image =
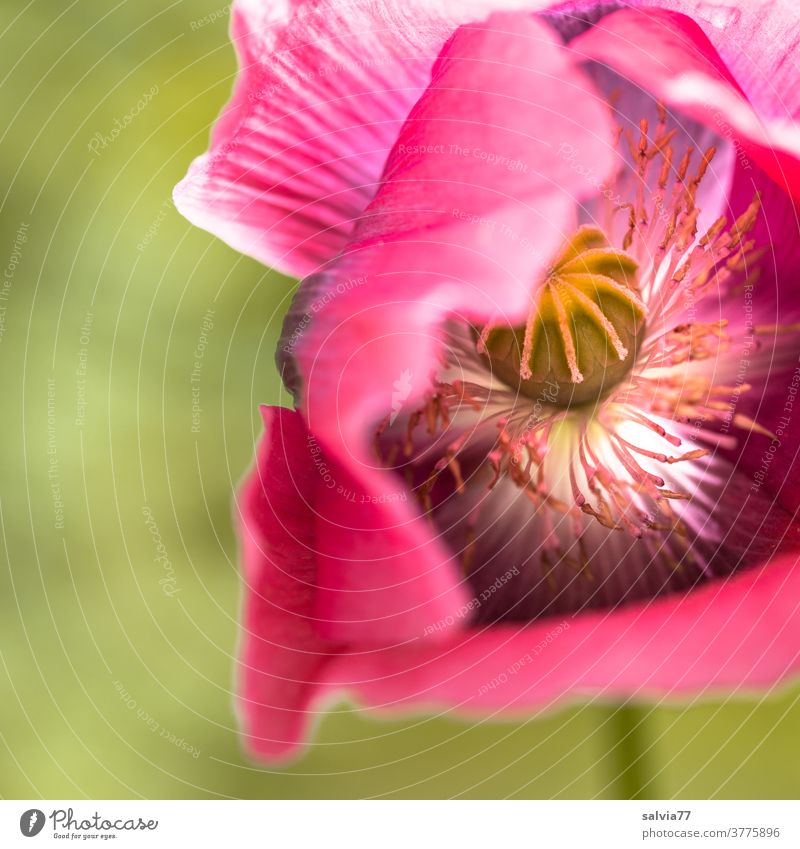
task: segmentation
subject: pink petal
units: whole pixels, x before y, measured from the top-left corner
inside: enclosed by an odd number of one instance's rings
[[[720,132],[735,137],[747,152],[779,185],[796,197],[800,197],[800,130],[791,122],[762,118],[753,108],[701,29],[689,17],[662,9],[640,10],[627,9],[612,13],[572,41],[570,46],[580,54],[605,64],[695,119]]]
[[[409,374],[410,391],[403,403],[411,404],[428,389],[437,361],[439,325],[449,316],[520,318],[526,312],[534,284],[556,249],[576,225],[575,198],[589,195],[597,189],[558,152],[563,144],[579,150],[601,181],[613,170],[615,155],[609,109],[548,26],[527,15],[494,15],[486,25],[463,27],[446,47],[435,68],[432,83],[410,115],[388,160],[385,178],[341,264],[329,270],[330,287],[343,280],[364,281],[333,300],[316,317],[298,348],[299,369],[305,380],[305,409],[310,426],[337,454],[354,458],[354,466],[367,461],[372,428],[391,411],[392,387],[401,375]]]
[[[246,582],[238,675],[239,681],[238,708],[249,749],[270,759],[289,756],[297,741],[308,733],[310,718],[308,711],[321,670],[329,660],[333,647],[318,635],[313,618],[316,572],[314,545],[314,519],[310,507],[319,478],[306,447],[306,431],[299,414],[280,408],[264,409],[266,435],[260,446],[256,466],[240,494],[240,534]]]
[[[433,226],[439,231],[453,227],[453,209],[487,216],[554,193],[567,195],[573,201],[597,190],[563,153],[564,146],[584,148],[601,181],[614,165],[613,128],[605,100],[574,61],[550,27],[529,15],[496,13],[485,23],[462,26],[437,60],[428,89],[411,112],[387,162],[380,189],[355,235],[358,241],[383,238],[401,238]]]
[[[350,479],[346,470],[321,455],[298,413],[276,407],[264,410],[266,434],[259,448],[256,465],[240,495],[241,535],[246,585],[239,669],[240,689],[239,710],[250,750],[270,758],[286,757],[308,732],[310,704],[316,684],[331,656],[349,642],[383,648],[418,639],[428,626],[448,619],[450,625],[465,626],[456,615],[467,595],[449,553],[429,532],[406,500],[380,501],[390,485],[402,489],[384,472],[370,494]],[[443,623],[433,640],[443,639],[449,627]]]
[[[701,28],[759,115],[778,120],[800,115],[800,90],[797,85],[798,66],[797,57],[800,44],[800,8],[797,4],[767,0],[731,0],[722,4],[717,0],[648,0],[634,5],[668,9],[687,15]]]
[[[372,197],[386,157],[409,110],[427,84],[432,63],[444,42],[461,22],[481,18],[495,6],[494,0],[460,0],[430,5],[409,3],[399,6],[386,0],[342,4],[315,0],[269,3],[259,0],[238,0],[233,10],[232,33],[239,59],[240,71],[231,100],[214,128],[210,150],[195,161],[175,191],[175,205],[189,220],[221,237],[232,247],[282,271],[302,277],[341,250],[355,220]]]
[[[384,647],[417,640],[432,623],[449,620],[450,627],[465,624],[452,618],[464,603],[468,592],[467,584],[449,550],[432,532],[430,525],[423,521],[402,480],[386,472],[363,469],[357,477],[343,464],[334,460],[326,460],[327,474],[320,481],[315,499],[317,564],[314,616],[318,633],[329,639],[367,646]],[[448,629],[443,626],[436,634],[443,633]]]
[[[791,323],[800,320],[800,291],[795,283],[796,270],[800,262],[800,208],[797,201],[778,183],[768,178],[742,151],[736,158],[737,165],[729,195],[729,217],[733,219],[747,208],[757,192],[760,198],[760,212],[750,236],[765,252],[760,264],[759,291],[759,304],[763,314],[772,309],[772,314],[761,318],[763,323]]]
[[[547,619],[522,627],[504,626],[466,632],[450,645],[408,647],[378,654],[342,654],[324,672],[325,690],[349,690],[363,705],[385,709],[405,707],[464,710],[525,712],[548,708],[570,697],[654,698],[709,695],[721,690],[738,692],[777,685],[800,668],[800,571],[794,557],[785,557],[768,565],[684,595],[601,613],[579,615],[567,620]]]

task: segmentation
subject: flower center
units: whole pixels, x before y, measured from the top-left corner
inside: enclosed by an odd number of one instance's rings
[[[478,611],[479,620],[518,619],[616,604],[692,587],[705,580],[730,573],[760,558],[762,502],[729,458],[740,440],[756,433],[776,438],[737,407],[752,380],[768,379],[775,352],[760,352],[759,334],[800,331],[800,325],[781,328],[753,325],[752,300],[759,273],[759,252],[751,233],[759,211],[758,197],[736,218],[701,219],[696,195],[715,154],[715,147],[676,155],[662,106],[655,128],[642,119],[638,132],[619,132],[629,161],[588,212],[599,225],[582,226],[565,244],[542,279],[534,282],[525,324],[476,327],[453,320],[443,327],[442,366],[420,406],[385,418],[374,433],[380,463],[403,473],[422,510],[452,547],[477,595],[492,599]],[[496,593],[488,589],[511,565],[520,573]]]
[[[488,361],[493,373],[507,384],[530,398],[546,398],[552,405],[565,407],[596,401],[616,385],[630,371],[644,338],[646,309],[637,289],[637,261],[625,252],[612,248],[604,233],[596,227],[582,227],[564,247],[536,294],[525,325],[516,327],[486,327],[478,339],[478,350]]]

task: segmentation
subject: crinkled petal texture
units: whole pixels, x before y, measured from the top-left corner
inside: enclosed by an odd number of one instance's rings
[[[610,14],[570,43],[573,49],[612,68],[629,80],[641,86],[691,117],[734,137],[764,170],[783,187],[797,197],[800,193],[800,128],[785,119],[773,119],[759,114],[749,101],[702,30],[687,16],[666,10],[654,9],[643,10],[627,9]]]
[[[774,290],[783,283],[783,297],[799,301],[797,287],[792,284],[793,270],[800,261],[799,217],[797,206],[800,178],[797,161],[800,151],[796,120],[800,113],[800,90],[795,83],[800,73],[800,6],[768,0],[720,3],[703,0],[638,0],[608,14],[598,3],[582,1],[558,4],[554,17],[566,31],[580,33],[569,44],[578,51],[613,68],[634,88],[665,100],[675,108],[696,117],[711,130],[734,143],[736,151],[733,183],[728,199],[730,216],[735,217],[745,210],[756,192],[761,196],[762,211],[753,234],[769,251],[761,289]]]
[[[800,667],[800,572],[793,558],[783,558],[739,576],[715,582],[693,593],[565,619],[549,618],[524,626],[465,627],[464,609],[429,604],[429,587],[414,579],[400,594],[408,609],[402,613],[386,587],[353,586],[348,577],[354,537],[327,533],[333,517],[318,512],[319,497],[338,470],[320,453],[298,413],[278,408],[265,412],[266,434],[240,502],[247,585],[240,668],[240,712],[250,750],[271,760],[293,755],[306,741],[310,724],[331,694],[344,690],[365,706],[386,709],[478,710],[488,714],[542,710],[570,697],[619,696],[675,697],[710,694],[722,689],[742,692],[777,684]],[[383,631],[382,617],[408,620],[404,639],[378,646],[368,629],[330,633],[329,573],[322,564],[338,545],[338,594],[348,601],[352,618],[370,620],[372,632]],[[343,526],[352,516],[346,492],[337,511]],[[452,620],[462,624],[442,638],[443,624]],[[409,544],[395,537],[392,541],[402,555]]]
[[[626,5],[668,10],[681,13],[696,24],[710,40],[725,66],[761,117],[785,122],[800,113],[800,92],[796,84],[800,61],[800,8],[798,4],[763,0],[664,0],[641,0]]]
[[[308,274],[341,250],[355,220],[372,197],[388,153],[410,109],[425,88],[438,51],[458,24],[483,18],[495,5],[537,7],[519,0],[449,0],[445,2],[360,0],[343,4],[332,0],[237,1],[232,14],[232,36],[237,47],[240,69],[232,98],[215,126],[209,151],[197,159],[175,191],[175,205],[189,220],[219,236],[236,249],[286,273],[299,276]]]

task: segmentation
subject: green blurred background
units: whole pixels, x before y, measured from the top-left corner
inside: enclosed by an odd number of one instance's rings
[[[181,219],[170,202],[171,188],[206,145],[210,125],[229,94],[236,65],[218,0],[111,0],[3,0],[0,21],[2,224],[0,251],[6,284],[0,293],[2,408],[0,510],[3,567],[0,571],[0,791],[2,797],[99,798],[132,797],[613,797],[637,791],[648,797],[797,797],[800,793],[800,689],[692,705],[616,707],[593,702],[518,724],[469,724],[443,717],[384,722],[341,706],[324,719],[310,754],[287,768],[269,769],[249,761],[240,748],[232,708],[232,665],[240,594],[231,497],[251,458],[259,430],[258,404],[284,401],[272,359],[278,328],[295,283],[237,254]],[[211,318],[199,381],[199,432],[192,432],[190,374],[207,316]],[[147,104],[104,148],[90,140],[108,136],[146,93],[157,89]]]

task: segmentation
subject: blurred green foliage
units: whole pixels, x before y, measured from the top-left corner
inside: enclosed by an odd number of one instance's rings
[[[244,757],[237,737],[231,691],[239,597],[232,499],[259,434],[258,404],[283,400],[272,358],[280,321],[295,283],[242,257],[181,219],[169,201],[171,188],[206,145],[209,130],[231,87],[236,65],[223,19],[200,26],[195,23],[221,7],[212,0],[101,2],[97,0],[5,0],[1,42],[2,265],[12,257],[21,225],[26,236],[6,297],[0,351],[3,383],[0,504],[3,544],[0,574],[0,794],[4,797],[574,797],[615,796],[640,783],[646,796],[796,797],[800,791],[798,688],[772,695],[627,711],[631,745],[616,746],[622,733],[612,705],[593,702],[518,724],[465,723],[453,718],[377,719],[342,706],[323,720],[311,754],[285,769],[266,769]],[[200,378],[200,433],[192,433],[190,373],[207,311],[214,310]],[[103,146],[91,139],[106,136],[153,86],[157,92],[129,125]],[[177,593],[166,595],[169,577],[146,517],[151,515],[168,556]],[[639,752],[634,783],[618,773]]]

